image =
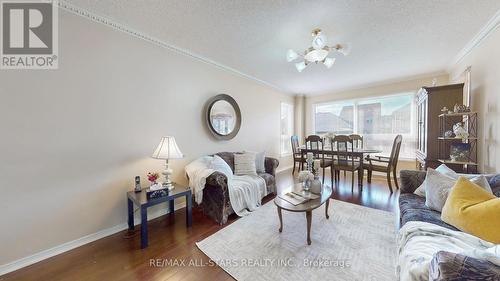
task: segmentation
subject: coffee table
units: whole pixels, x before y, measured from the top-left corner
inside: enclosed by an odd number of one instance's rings
[[[307,241],[308,245],[311,245],[310,233],[311,229],[312,215],[312,210],[317,208],[326,203],[325,214],[326,218],[329,219],[328,210],[329,204],[329,200],[332,194],[332,188],[327,185],[322,185],[321,193],[320,198],[314,199],[298,205],[294,205],[283,199],[278,196],[274,199],[274,202],[277,207],[278,215],[280,222],[280,226],[279,231],[281,234],[283,227],[282,210],[293,212],[305,212],[306,216],[307,224]],[[285,194],[292,191],[302,191],[302,184],[296,184],[285,190],[280,194]]]

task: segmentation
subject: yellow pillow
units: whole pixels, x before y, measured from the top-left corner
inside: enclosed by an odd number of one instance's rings
[[[464,177],[460,177],[455,185],[450,192],[442,210],[441,219],[445,222],[465,232],[496,244],[500,243],[500,199],[470,181]]]

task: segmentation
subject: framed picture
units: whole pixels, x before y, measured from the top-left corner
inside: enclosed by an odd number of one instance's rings
[[[471,144],[469,143],[459,143],[455,144],[451,144],[450,149],[450,159],[453,161],[467,162],[470,160],[470,156]]]

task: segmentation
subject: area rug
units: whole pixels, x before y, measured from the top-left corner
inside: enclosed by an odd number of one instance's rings
[[[325,218],[325,205],[313,211],[311,234],[312,244],[308,246],[306,240],[306,222],[305,213],[294,213],[283,210],[283,233],[278,233],[279,223],[276,207],[273,202],[269,202],[250,215],[239,219],[216,233],[197,243],[198,248],[233,277],[238,280],[389,280],[395,280],[396,254],[396,219],[395,214],[331,199],[329,209],[330,219]]]

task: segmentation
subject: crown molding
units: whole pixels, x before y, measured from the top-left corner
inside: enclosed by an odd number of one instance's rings
[[[125,33],[136,38],[140,39],[173,52],[196,60],[247,79],[258,83],[265,86],[270,87],[286,94],[287,92],[275,85],[250,75],[244,73],[226,65],[222,64],[200,55],[181,48],[177,47],[145,33],[134,29],[118,22],[72,4],[64,0],[60,0],[58,3],[59,8],[98,23],[103,24],[114,29]]]
[[[456,56],[451,63],[448,68],[450,72],[451,68],[459,63],[470,53],[477,47],[497,29],[500,25],[500,9],[495,14],[480,30],[465,46]]]

